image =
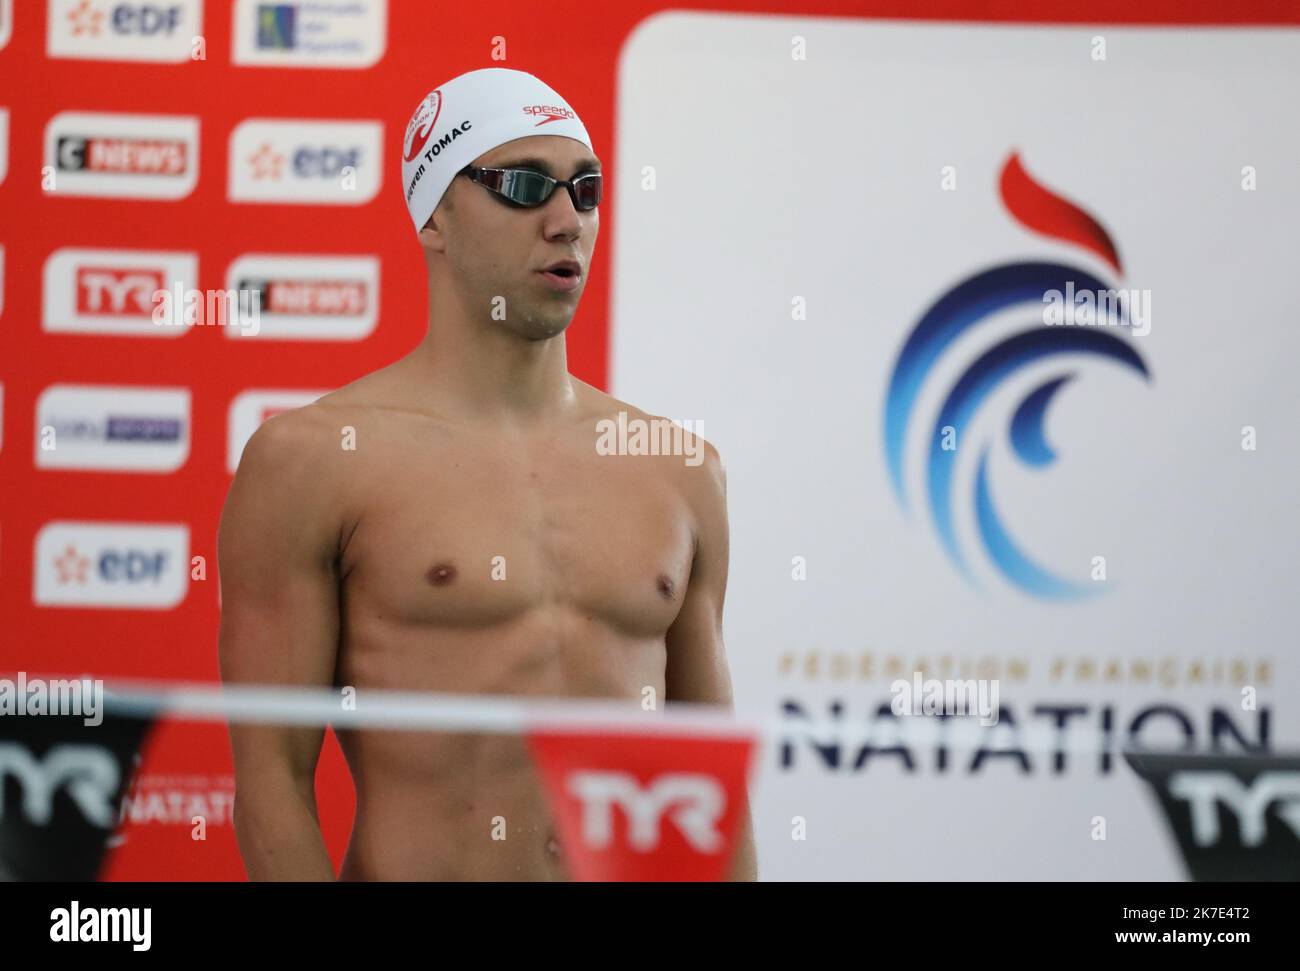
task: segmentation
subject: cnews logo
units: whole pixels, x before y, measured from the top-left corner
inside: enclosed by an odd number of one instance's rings
[[[296,280],[246,279],[238,282],[239,289],[258,293],[264,313],[333,316],[359,314],[365,310],[368,302],[366,281],[357,280]]]
[[[102,172],[132,175],[176,175],[185,173],[187,144],[181,140],[161,140],[88,137],[69,135],[58,138],[56,158],[57,170],[64,172]]]
[[[255,335],[247,335],[229,328],[226,335],[236,340],[251,336],[265,340],[361,340],[373,333],[377,320],[377,300],[379,284],[379,260],[374,257],[279,256],[252,254],[240,257],[231,264],[226,277],[226,288],[260,295],[260,327]]]
[[[42,528],[36,539],[34,601],[39,606],[169,609],[181,603],[187,588],[189,564],[189,530],[184,525],[114,524],[83,522],[51,522]]]
[[[51,183],[45,191],[58,195],[176,199],[188,196],[196,184],[198,163],[198,121],[195,117],[71,112],[55,114],[45,129],[45,163]]]

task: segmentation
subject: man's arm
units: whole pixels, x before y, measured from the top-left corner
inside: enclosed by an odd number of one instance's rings
[[[328,686],[333,683],[339,630],[337,585],[338,517],[332,505],[327,454],[339,439],[313,417],[300,412],[273,418],[256,432],[246,447],[222,515],[218,543],[221,592],[220,658],[222,680],[229,684],[249,683],[294,686]],[[336,877],[320,831],[315,795],[315,771],[324,735],[324,727],[248,724],[230,724],[236,778],[235,831],[250,880],[332,880]]]
[[[667,636],[666,700],[717,704],[731,707],[733,702],[730,676],[722,636],[722,618],[728,570],[729,536],[727,519],[725,471],[715,447],[704,441],[704,461],[701,465],[686,468],[687,491],[696,516],[696,549],[683,605]],[[745,805],[741,807],[741,825],[732,866],[732,881],[757,881],[757,860],[747,793]]]

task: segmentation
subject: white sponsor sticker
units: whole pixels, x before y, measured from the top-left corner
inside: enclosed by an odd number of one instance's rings
[[[246,444],[260,425],[274,415],[306,406],[329,392],[324,390],[258,390],[245,390],[232,400],[229,411],[228,433],[227,468],[230,475],[235,473]]]
[[[8,146],[9,112],[7,108],[0,108],[0,185],[4,182],[7,175],[8,163]]]
[[[233,261],[226,276],[226,289],[257,293],[259,328],[231,327],[226,329],[226,336],[236,340],[252,336],[260,340],[360,340],[370,336],[376,324],[379,287],[379,260],[375,257],[338,257],[247,254]]]
[[[234,5],[232,31],[233,45],[232,62],[241,65],[318,68],[367,68],[378,62],[385,52],[387,36],[387,0],[357,0],[329,3],[267,3],[260,0],[238,0]]]
[[[181,524],[118,523],[56,521],[46,524],[37,535],[34,558],[34,603],[44,606],[171,609],[186,597],[189,571],[189,528]]]
[[[236,126],[229,141],[229,198],[233,201],[251,202],[362,205],[374,198],[382,184],[382,123],[375,121],[308,121],[269,119],[248,119]]]
[[[0,0],[0,51],[8,44],[12,30],[12,21],[13,15],[12,0]]]
[[[181,467],[188,457],[190,446],[190,392],[188,388],[147,388],[127,386],[55,384],[45,389],[38,399],[36,413],[35,465],[39,468],[78,469],[141,472],[171,472]]]
[[[154,322],[154,293],[159,290],[172,291],[178,283],[186,292],[196,286],[198,263],[197,254],[169,251],[61,248],[48,256],[43,270],[42,327],[44,331],[153,337],[179,337],[191,328],[162,325]]]
[[[48,0],[47,53],[48,57],[122,61],[183,62],[191,59],[193,39],[202,35],[202,0],[170,0],[164,3],[126,3],[115,0]]]
[[[68,112],[57,113],[46,125],[44,137],[44,163],[54,178],[50,194],[120,198],[181,199],[193,192],[198,173],[199,123],[195,116],[171,116],[121,113]]]

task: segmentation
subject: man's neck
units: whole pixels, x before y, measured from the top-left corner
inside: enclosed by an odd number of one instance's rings
[[[562,418],[571,412],[576,404],[576,387],[567,367],[567,349],[563,333],[544,340],[527,340],[491,324],[445,318],[434,319],[432,313],[427,334],[410,356],[414,379],[432,392],[441,412],[467,418],[529,424]]]

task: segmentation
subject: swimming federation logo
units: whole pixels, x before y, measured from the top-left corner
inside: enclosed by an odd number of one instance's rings
[[[1052,262],[1016,262],[999,265],[966,278],[938,298],[922,316],[906,340],[893,369],[884,410],[884,444],[891,485],[905,512],[910,506],[904,483],[905,447],[911,427],[927,424],[916,412],[921,391],[934,366],[956,341],[976,333],[996,315],[1021,306],[1033,317],[1032,327],[1003,338],[978,354],[947,391],[932,426],[926,431],[925,493],[934,527],[949,559],[968,581],[976,581],[956,536],[954,502],[957,442],[968,452],[966,433],[978,410],[1009,377],[1031,364],[1081,355],[1101,357],[1150,380],[1149,371],[1126,334],[1115,336],[1116,327],[1130,325],[1128,301],[1082,267]],[[1073,600],[1095,593],[1098,585],[1055,574],[1036,562],[1013,537],[994,499],[989,472],[990,440],[977,443],[973,502],[975,526],[989,560],[1003,577],[1022,592],[1046,600]],[[1089,250],[1122,275],[1118,252],[1104,228],[1083,210],[1033,181],[1014,152],[1002,168],[1000,194],[1011,215],[1026,227]],[[1044,434],[1044,418],[1055,395],[1076,375],[1062,363],[1060,370],[1029,392],[1011,412],[1008,433],[1010,448],[1020,461],[1033,469],[1049,466],[1057,456]],[[1113,326],[1049,326],[1044,307],[1060,294],[1068,294],[1069,312],[1080,306],[1075,295],[1103,295],[1100,318],[1086,322]]]
[[[404,161],[413,162],[418,154],[422,151],[432,133],[440,113],[442,97],[439,89],[429,94],[423,101],[410,121],[405,134]]]

